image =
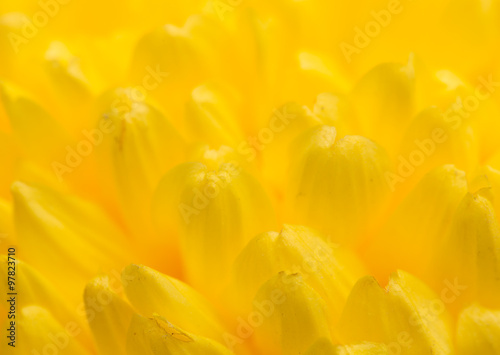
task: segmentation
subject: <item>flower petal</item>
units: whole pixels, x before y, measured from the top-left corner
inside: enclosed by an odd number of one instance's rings
[[[331,237],[333,241],[352,245],[356,243],[361,232],[367,230],[380,210],[389,192],[389,187],[384,177],[385,172],[389,171],[388,159],[381,148],[366,138],[358,136],[346,136],[335,143],[336,130],[329,126],[320,126],[305,133],[297,140],[294,153],[296,161],[292,168],[289,180],[290,186],[287,196],[288,198],[289,220],[294,223],[306,225],[316,228]]]
[[[188,278],[195,285],[208,294],[216,294],[227,280],[229,268],[240,251],[251,237],[274,227],[274,213],[267,196],[258,182],[238,165],[224,163],[216,170],[210,170],[202,163],[185,163],[169,171],[161,182],[155,194],[153,209],[153,218],[162,234],[166,237],[173,233],[180,233],[182,248]]]
[[[318,338],[330,338],[331,334],[328,319],[328,309],[323,299],[313,288],[307,285],[300,274],[292,274],[281,272],[262,286],[254,300],[254,313],[259,320],[253,320],[256,342],[260,350],[274,354],[293,355],[303,354]]]
[[[342,342],[347,344],[365,341],[371,341],[385,344],[390,348],[394,346],[408,355],[429,353],[438,354],[453,354],[450,331],[450,320],[443,303],[424,283],[407,273],[399,271],[392,275],[386,290],[382,289],[374,278],[368,276],[360,279],[353,289],[345,307],[338,329],[339,336]]]
[[[93,353],[81,345],[76,338],[81,332],[80,326],[75,322],[69,322],[65,324],[60,324],[47,309],[34,305],[18,309],[16,322],[17,330],[17,339],[15,347],[8,346],[5,339],[0,345],[3,354],[20,354],[24,355],[51,352],[63,355],[89,355]],[[2,325],[8,329],[9,319]]]
[[[20,182],[15,182],[12,188],[14,199],[14,214],[16,230],[26,260],[38,270],[49,277],[62,293],[68,293],[75,297],[80,297],[80,291],[88,279],[100,271],[106,271],[123,265],[128,258],[127,240],[110,219],[99,209],[94,205],[75,197],[63,195],[45,187],[24,184]]]
[[[333,345],[329,340],[325,339],[321,339],[314,344],[304,355],[388,355],[390,354],[389,350],[385,344],[370,343],[366,342],[358,344],[352,345]]]
[[[477,305],[472,305],[462,311],[458,320],[457,337],[458,355],[493,354],[500,353],[500,311],[487,309]]]
[[[156,313],[164,317],[177,326],[188,331],[199,335],[217,340],[220,340],[223,332],[222,327],[217,319],[214,311],[205,299],[196,291],[189,286],[180,281],[144,266],[134,265],[130,265],[124,269],[122,276],[122,283],[124,286],[127,297],[135,308],[144,316],[150,316]]]
[[[98,347],[100,353],[105,354],[109,354],[126,355],[126,348],[127,332],[134,313],[131,307],[116,294],[117,288],[113,289],[108,276],[101,276],[88,283],[85,289],[84,296],[85,306],[87,319]]]
[[[347,250],[343,249],[329,241],[325,241],[323,236],[317,232],[308,228],[300,226],[284,225],[280,232],[267,232],[257,236],[249,242],[236,261],[234,267],[232,284],[235,294],[231,298],[241,305],[248,306],[251,302],[262,285],[273,276],[282,271],[301,274],[304,281],[323,297],[329,305],[334,320],[338,318],[350,291],[359,277],[364,274],[361,262]],[[249,268],[249,264],[254,266]]]
[[[218,343],[203,337],[188,333],[170,323],[161,316],[155,315],[151,318],[145,318],[139,315],[134,315],[128,334],[127,347],[128,355],[228,355],[232,353]]]
[[[454,215],[459,204],[467,192],[467,184],[465,173],[450,165],[445,165],[434,170],[425,176],[396,209],[378,235],[364,247],[364,253],[368,258],[373,270],[383,278],[387,278],[390,273],[400,268],[408,271],[419,277],[427,276],[430,266],[434,250],[442,244],[445,236],[451,227]],[[384,263],[379,262],[384,259]]]
[[[440,270],[435,275],[435,279],[445,279],[452,280],[460,277],[459,282],[467,287],[459,302],[454,303],[452,307],[456,308],[471,301],[477,301],[486,306],[495,308],[500,306],[500,227],[492,205],[488,198],[484,197],[488,190],[483,189],[473,194],[469,193],[464,197],[456,213],[452,228],[442,247],[436,252],[434,270]]]

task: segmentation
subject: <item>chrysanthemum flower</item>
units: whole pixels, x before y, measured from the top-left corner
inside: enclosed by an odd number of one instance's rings
[[[500,70],[498,52],[500,37],[499,0],[398,1],[256,0],[126,1],[8,0],[0,3],[0,284],[1,354],[204,355],[243,354],[500,355]]]

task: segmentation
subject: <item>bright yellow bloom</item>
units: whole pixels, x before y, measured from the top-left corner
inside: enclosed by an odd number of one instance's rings
[[[124,0],[95,1],[61,0],[5,0],[0,5],[0,281],[1,354],[201,355],[260,354],[293,355],[500,355],[500,95],[500,51],[500,0],[373,0],[357,3],[344,0]]]

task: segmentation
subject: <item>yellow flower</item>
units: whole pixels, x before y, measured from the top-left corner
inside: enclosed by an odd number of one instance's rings
[[[358,3],[341,0],[244,0],[137,1],[17,0],[0,3],[0,288],[1,354],[128,355],[138,354],[417,355],[500,355],[500,89],[500,0],[374,0]]]

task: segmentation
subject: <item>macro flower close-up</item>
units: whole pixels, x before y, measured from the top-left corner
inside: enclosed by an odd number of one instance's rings
[[[0,355],[500,355],[500,0],[183,0],[0,0]]]

